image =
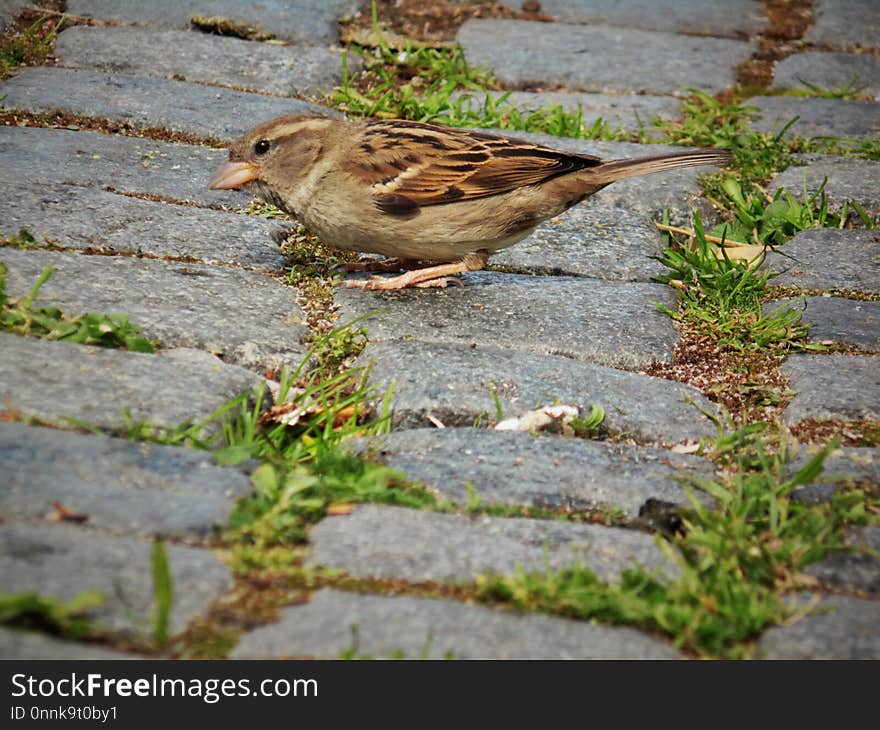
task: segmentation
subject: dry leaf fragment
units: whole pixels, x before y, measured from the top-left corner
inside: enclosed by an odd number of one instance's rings
[[[579,415],[577,407],[562,405],[553,405],[527,412],[519,416],[503,420],[494,426],[495,430],[510,431],[529,431],[540,430],[552,424],[557,423],[563,426],[567,425],[573,419]]]
[[[353,507],[351,503],[334,503],[336,504],[331,504],[327,507],[326,514],[335,516],[351,514]]]
[[[11,394],[7,391],[4,395],[4,409],[0,413],[0,421],[16,421],[20,419],[22,415],[18,409],[14,407]]]
[[[381,29],[381,41],[373,29],[350,25],[345,25],[340,28],[340,41],[344,44],[352,43],[365,47],[377,47],[383,44],[391,50],[402,51],[419,48],[433,48],[437,49],[452,48],[454,44],[450,42],[432,41],[422,41],[413,39],[390,30]]]
[[[258,26],[246,24],[232,19],[220,16],[208,16],[193,14],[190,19],[191,24],[200,31],[218,35],[236,37],[252,41],[266,41],[276,39],[273,34]]]
[[[700,446],[699,442],[689,441],[682,444],[678,444],[672,447],[670,450],[675,453],[686,454],[698,453]]]
[[[734,260],[745,261],[749,267],[756,267],[762,263],[766,248],[762,245],[744,244],[731,247],[726,246],[717,248],[715,252],[716,257],[720,259],[727,258]]]
[[[81,524],[85,522],[89,519],[89,515],[75,512],[68,507],[57,501],[49,502],[52,508],[45,518],[52,522],[61,522],[63,521]]]

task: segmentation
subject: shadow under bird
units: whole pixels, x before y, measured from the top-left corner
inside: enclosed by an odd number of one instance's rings
[[[346,121],[311,115],[291,115],[271,120],[246,133],[229,148],[229,160],[219,168],[208,186],[212,189],[233,189],[249,184],[266,201],[295,216],[327,245],[343,250],[374,253],[393,258],[387,265],[411,270],[395,277],[346,280],[346,287],[390,290],[408,287],[444,287],[455,274],[482,269],[492,254],[525,238],[543,221],[556,216],[617,180],[684,167],[727,164],[730,151],[710,149],[631,159],[605,160],[593,156],[574,154],[505,136],[402,120],[368,120]],[[434,262],[429,266],[415,268],[419,262]]]

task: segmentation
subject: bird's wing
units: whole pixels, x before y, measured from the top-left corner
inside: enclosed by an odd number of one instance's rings
[[[525,185],[537,184],[566,173],[601,164],[600,158],[570,154],[524,141],[480,132],[456,129],[443,129],[416,122],[395,120],[390,122],[378,121],[368,123],[356,137],[354,151],[357,157],[342,163],[346,172],[369,186],[380,208],[387,207],[389,213],[407,213],[420,207],[478,198],[504,193]]]

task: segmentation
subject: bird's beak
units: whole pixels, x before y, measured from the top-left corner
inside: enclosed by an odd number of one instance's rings
[[[217,171],[211,180],[208,187],[213,190],[222,190],[238,188],[257,179],[259,174],[258,167],[246,162],[232,162],[230,161],[223,164]]]

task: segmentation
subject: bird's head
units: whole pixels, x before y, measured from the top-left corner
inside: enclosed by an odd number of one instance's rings
[[[234,142],[229,149],[229,159],[217,171],[207,187],[217,190],[234,189],[253,182],[277,191],[295,183],[298,178],[304,177],[323,153],[325,139],[330,127],[339,122],[329,118],[310,115],[290,115],[271,120],[253,129]]]

